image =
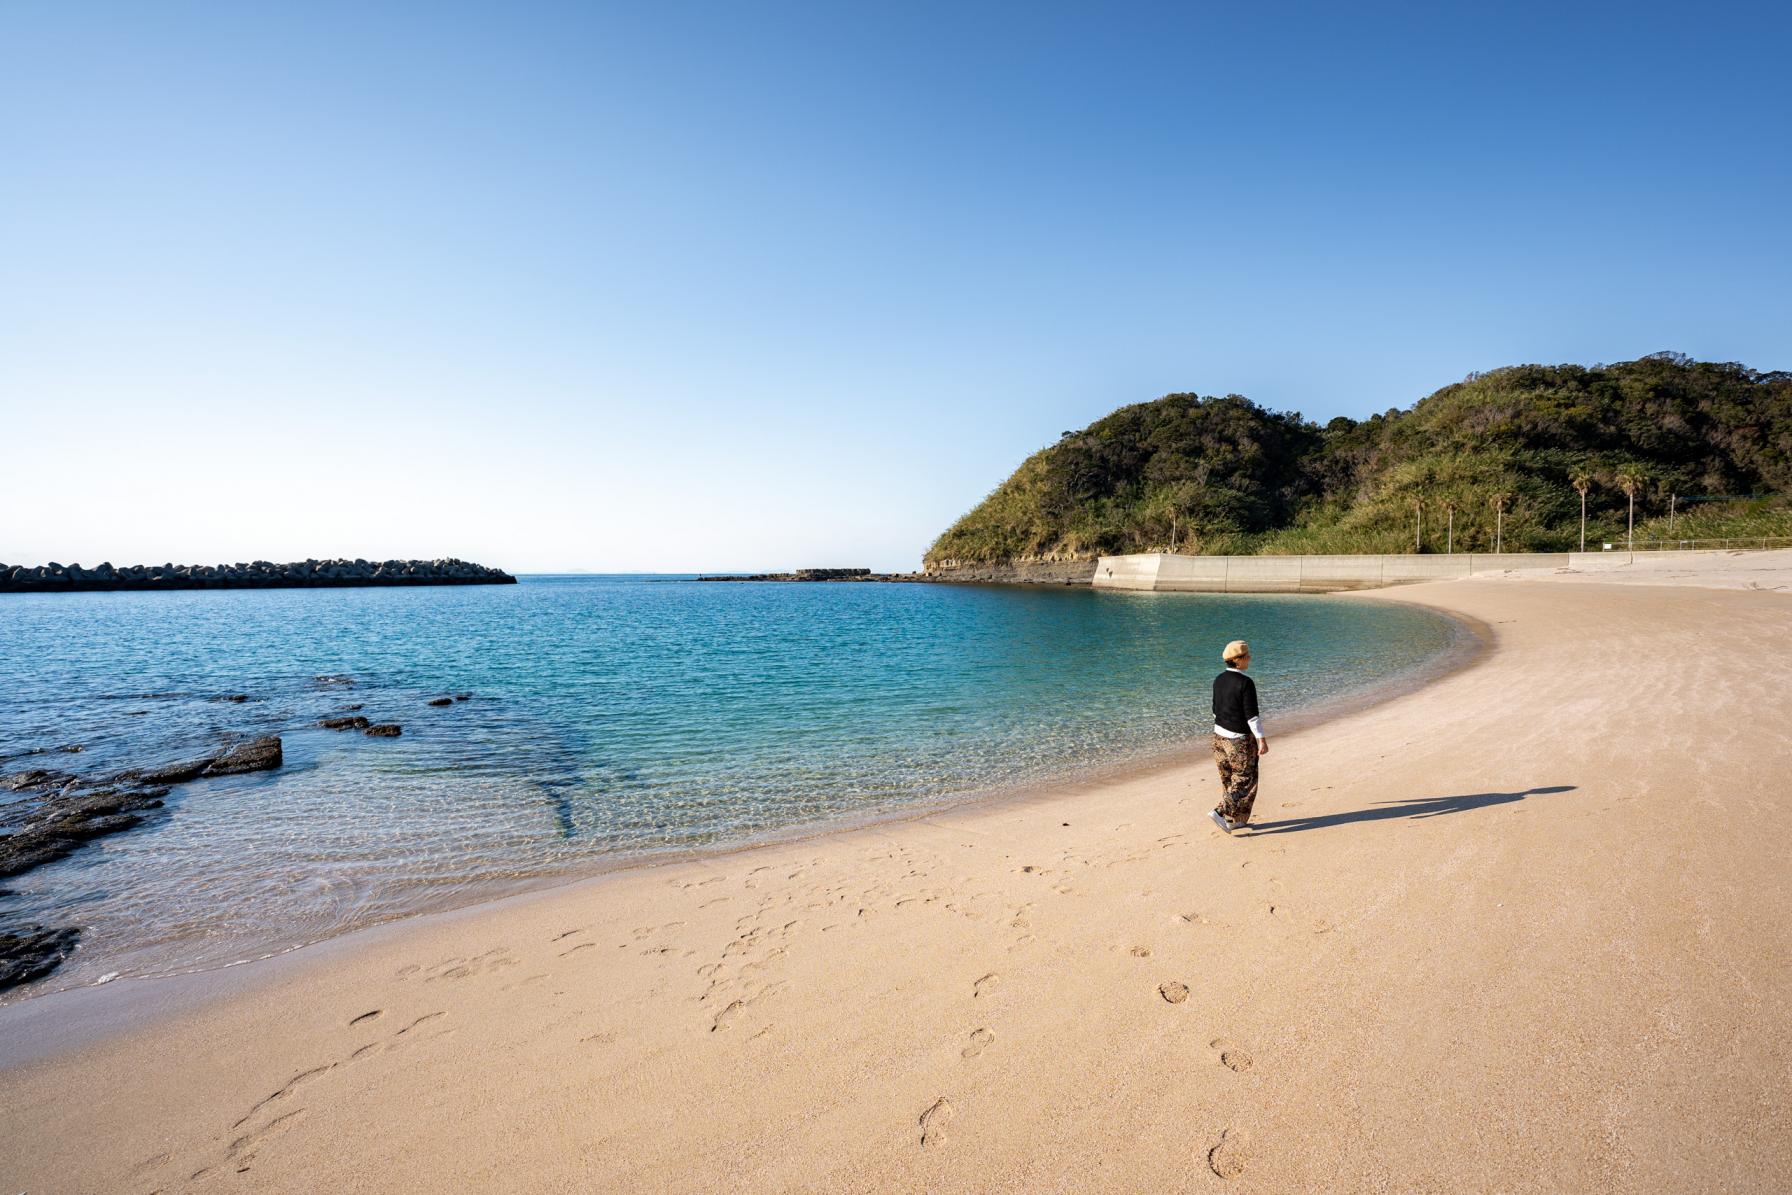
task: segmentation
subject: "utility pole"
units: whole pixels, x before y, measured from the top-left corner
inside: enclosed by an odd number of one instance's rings
[[[1415,500],[1415,554],[1422,553],[1422,524],[1423,504],[1422,500]]]
[[[1670,493],[1670,534],[1674,530],[1675,522],[1675,511],[1677,499],[1677,494]]]
[[[1453,554],[1453,526],[1454,502],[1446,503],[1447,519],[1447,554]]]
[[[1585,533],[1586,527],[1586,501],[1593,479],[1590,473],[1583,471],[1575,474],[1571,480],[1572,486],[1580,496],[1580,552],[1584,553],[1586,549]]]
[[[1499,554],[1503,549],[1503,510],[1509,496],[1500,493],[1493,498],[1492,503],[1496,511],[1496,538],[1495,553]]]

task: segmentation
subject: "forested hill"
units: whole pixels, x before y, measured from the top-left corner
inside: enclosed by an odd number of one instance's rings
[[[1579,531],[1578,477],[1586,485],[1590,541],[1623,529],[1628,478],[1641,520],[1714,498],[1792,494],[1792,375],[1664,353],[1607,366],[1515,366],[1472,375],[1401,410],[1318,425],[1297,414],[1267,411],[1244,397],[1177,394],[1122,408],[1031,456],[985,500],[941,535],[925,556],[929,570],[978,563],[1073,559],[1138,551],[1265,553],[1412,551],[1418,502],[1424,505],[1425,551],[1444,551],[1448,507],[1454,506],[1454,547],[1460,551],[1492,548],[1495,501],[1503,499],[1503,546],[1509,551],[1574,547]]]

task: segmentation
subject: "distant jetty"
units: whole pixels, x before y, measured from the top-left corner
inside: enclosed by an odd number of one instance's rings
[[[495,584],[514,584],[517,578],[500,570],[456,559],[367,561],[363,559],[308,560],[289,563],[254,562],[212,565],[136,565],[118,568],[107,562],[90,569],[77,564],[50,563],[38,566],[0,565],[0,592],[87,592],[91,591],[298,588]]]
[[[877,574],[866,568],[808,568],[786,573],[769,573],[746,575],[739,574],[698,576],[697,581],[812,582],[913,582],[931,580],[924,574]]]

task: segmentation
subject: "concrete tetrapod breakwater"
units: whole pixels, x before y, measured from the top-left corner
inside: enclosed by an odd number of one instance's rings
[[[1594,573],[1624,568],[1697,567],[1700,561],[1735,557],[1736,551],[1685,551],[1651,552],[1603,551],[1599,552],[1260,556],[1193,556],[1164,553],[1147,553],[1100,557],[1091,584],[1097,588],[1165,592],[1223,592],[1240,593],[1319,592],[1373,588],[1520,570],[1557,569]]]
[[[37,566],[0,565],[0,592],[71,592],[121,590],[164,590],[490,584],[513,584],[517,578],[500,570],[452,558],[433,560],[393,560],[374,562],[361,559],[308,560],[283,564],[264,561],[213,565],[136,565],[117,569],[108,562],[91,569],[55,563]]]

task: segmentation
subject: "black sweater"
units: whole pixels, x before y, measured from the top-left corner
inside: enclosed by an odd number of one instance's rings
[[[1217,676],[1213,684],[1213,711],[1217,725],[1224,729],[1240,735],[1252,733],[1247,720],[1260,715],[1254,682],[1246,674],[1228,669]]]

